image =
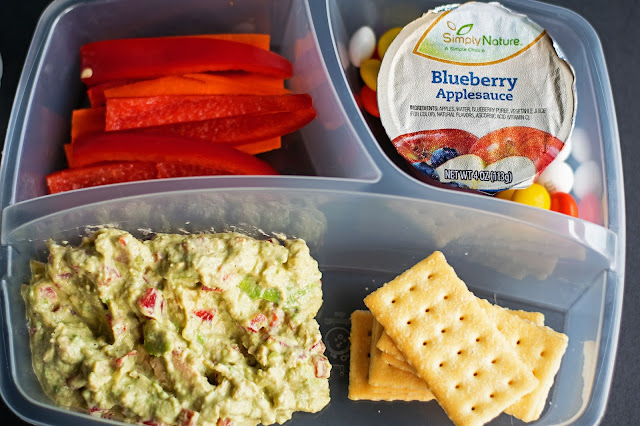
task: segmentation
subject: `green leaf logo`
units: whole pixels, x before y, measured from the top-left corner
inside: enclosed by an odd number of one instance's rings
[[[461,27],[460,27],[456,34],[459,35],[465,35],[469,33],[473,27],[473,24],[467,24]]]

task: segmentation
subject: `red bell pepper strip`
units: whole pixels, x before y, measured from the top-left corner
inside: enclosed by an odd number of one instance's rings
[[[218,144],[232,145],[248,143],[284,135],[292,132],[311,122],[316,116],[314,108],[305,108],[295,111],[264,114],[248,114],[240,116],[220,118],[194,122],[180,123],[129,130],[136,133],[166,135],[173,135],[202,140]]]
[[[143,180],[156,178],[157,174],[156,165],[153,163],[137,162],[118,162],[64,170],[49,174],[46,178],[48,190],[52,194],[77,189],[102,185]]]
[[[167,38],[143,38],[100,41],[84,45],[81,49],[81,79],[89,87],[112,80],[131,79],[146,79],[169,75],[215,71],[239,70],[275,76],[281,78],[289,78],[293,71],[291,63],[279,55],[244,43],[210,38],[186,37]]]
[[[77,109],[72,111],[71,130],[71,142],[73,143],[75,139],[86,134],[104,132],[105,130],[105,108],[86,108],[84,109]]]
[[[104,106],[105,102],[105,91],[112,88],[117,87],[126,86],[134,83],[140,80],[128,79],[123,80],[113,80],[102,83],[88,89],[87,94],[92,108]]]
[[[165,178],[184,177],[202,176],[221,175],[230,174],[218,168],[201,165],[177,163],[171,162],[161,162],[156,163],[156,167],[159,179]]]
[[[248,154],[255,155],[266,152],[281,148],[282,144],[281,137],[272,138],[260,141],[238,144],[231,145],[236,149],[240,151]]]
[[[124,80],[125,84],[121,81],[112,81],[100,84],[87,90],[92,107],[105,106],[105,98],[136,97],[166,95],[199,95],[232,94],[275,95],[291,93],[284,87],[284,79],[259,74],[242,72],[225,72],[227,73],[206,74],[202,73],[198,74],[170,75],[149,80],[138,81],[134,80]]]
[[[242,33],[222,33],[220,34],[206,34],[187,36],[170,36],[173,37],[189,37],[210,38],[233,41],[251,45],[264,50],[270,50],[270,34]]]
[[[305,94],[288,95],[227,95],[163,96],[120,98],[107,99],[105,122],[105,131],[123,130],[205,120],[249,114],[256,114],[294,111],[312,107],[312,101],[310,96]]]
[[[87,108],[87,109],[73,110],[71,134],[71,143],[64,146],[68,158],[71,147],[75,140],[81,136],[93,133],[104,133],[105,123],[105,108]],[[281,146],[281,136],[276,136],[261,140],[253,140],[248,142],[232,143],[233,147],[238,150],[245,153],[254,155],[280,148]],[[167,134],[171,133],[167,130]]]
[[[253,156],[241,152],[227,146],[212,144],[208,142],[180,137],[164,135],[153,135],[125,132],[110,132],[112,133],[93,134],[78,138],[74,144],[69,157],[69,164],[71,168],[81,167],[98,163],[116,161],[138,161],[158,163],[178,163],[209,168],[228,174],[268,175],[277,173],[269,164]]]

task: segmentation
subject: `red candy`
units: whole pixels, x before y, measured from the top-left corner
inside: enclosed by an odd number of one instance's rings
[[[602,204],[600,198],[593,194],[589,193],[582,198],[579,204],[579,218],[598,224],[602,224]]]
[[[368,113],[376,117],[380,117],[377,101],[377,96],[376,92],[364,84],[360,93],[360,98],[363,106]]]
[[[574,217],[578,217],[578,206],[576,202],[570,194],[563,192],[555,192],[551,194],[551,201],[550,210],[561,213],[569,215]]]

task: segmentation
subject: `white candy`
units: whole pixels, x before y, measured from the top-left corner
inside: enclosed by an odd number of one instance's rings
[[[592,193],[598,197],[602,196],[603,186],[601,171],[599,165],[594,161],[588,161],[583,163],[576,169],[575,173],[574,194],[580,199],[589,193]]]
[[[572,149],[571,154],[577,161],[582,163],[588,161],[592,158],[591,146],[591,142],[587,133],[583,128],[575,128],[572,133],[571,138]]]
[[[558,192],[563,192],[570,193],[574,184],[574,174],[572,168],[567,163],[560,161],[556,158],[553,162],[549,164],[545,170],[540,175],[536,183],[543,185],[549,193]]]
[[[376,37],[374,31],[369,26],[363,26],[356,31],[352,36],[349,42],[349,57],[352,64],[356,67],[360,67],[360,65],[363,60],[371,58],[376,47]]]

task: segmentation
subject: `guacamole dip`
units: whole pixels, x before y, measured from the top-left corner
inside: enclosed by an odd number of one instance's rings
[[[322,303],[321,274],[304,240],[258,240],[236,233],[189,235],[162,234],[144,242],[121,230],[102,229],[75,247],[48,242],[50,254],[46,265],[32,260],[32,282],[21,289],[27,310],[34,370],[45,392],[60,405],[86,409],[94,415],[148,424],[213,425],[247,425],[281,423],[289,419],[295,411],[317,412],[329,402],[328,378],[331,367],[325,355],[318,324],[314,318]]]

